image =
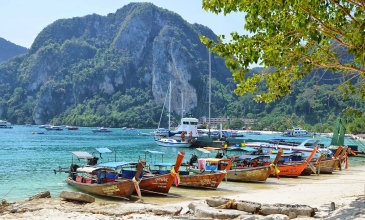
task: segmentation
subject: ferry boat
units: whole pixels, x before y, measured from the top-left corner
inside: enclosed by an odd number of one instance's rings
[[[0,128],[7,129],[12,129],[13,127],[12,128],[11,123],[8,122],[3,120],[0,120]]]
[[[312,137],[316,135],[315,133],[309,132],[299,127],[296,128],[290,129],[289,129],[283,132],[282,135],[282,136],[291,137]]]

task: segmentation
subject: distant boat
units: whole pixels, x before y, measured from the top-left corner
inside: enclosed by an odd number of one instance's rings
[[[155,131],[151,132],[151,135],[158,136],[168,136],[169,132],[169,129],[165,128],[157,128]]]
[[[80,129],[76,126],[66,126],[68,130],[77,130]]]
[[[138,132],[138,136],[151,136],[151,134],[150,133]]]
[[[51,125],[50,124],[46,124],[44,125],[40,125],[39,128],[44,128],[51,127]]]
[[[64,129],[60,126],[49,126],[51,127],[46,127],[46,130],[49,131],[54,130],[58,131],[62,131]]]
[[[157,140],[154,142],[160,146],[169,147],[184,147],[188,148],[193,143],[191,142],[179,140],[174,139],[170,137],[171,138],[161,138]]]
[[[257,131],[246,131],[246,134],[249,135],[261,135],[261,132]]]
[[[5,129],[12,129],[13,127],[12,128],[11,123],[8,122],[3,120],[0,120],[0,128]]]
[[[299,127],[297,128],[289,129],[283,132],[282,135],[282,136],[291,137],[311,137],[316,135],[315,133],[309,132]]]
[[[101,127],[97,129],[92,129],[92,132],[96,133],[101,132],[112,132],[112,130],[108,128],[102,127]]]

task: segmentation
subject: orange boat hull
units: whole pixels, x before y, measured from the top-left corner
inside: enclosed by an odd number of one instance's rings
[[[307,164],[303,162],[304,163],[297,163],[279,164],[277,167],[280,171],[278,175],[281,177],[293,177],[295,178],[299,176],[305,168],[306,168]],[[271,178],[277,176],[273,173],[270,174]]]
[[[142,194],[148,194],[159,195],[157,194],[165,195],[168,193],[174,181],[174,176],[172,176],[169,172],[168,174],[160,175],[156,175],[149,177],[144,176],[139,185]],[[136,193],[135,189],[133,193]]]

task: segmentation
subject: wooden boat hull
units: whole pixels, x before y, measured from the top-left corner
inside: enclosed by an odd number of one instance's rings
[[[169,172],[168,174],[160,175],[156,175],[149,177],[144,176],[140,182],[139,185],[142,194],[160,195],[164,195],[168,193],[174,181],[174,176],[172,176]]]
[[[196,188],[215,189],[217,188],[226,175],[226,173],[222,172],[218,172],[216,173],[199,174],[185,175],[180,175],[180,179],[179,186],[190,187]]]
[[[320,174],[332,174],[335,168],[337,161],[338,160],[321,160],[319,168]],[[304,170],[303,169],[302,175],[306,175],[313,174],[313,172],[309,166],[308,164]],[[313,166],[317,168],[318,170],[318,165],[312,162]]]
[[[231,168],[233,169],[227,171],[227,179],[228,181],[247,182],[259,182],[266,181],[268,177],[268,173],[270,168],[269,166],[260,166],[260,167],[240,168]],[[195,173],[199,173],[202,172],[198,169],[191,169],[189,170]],[[205,174],[212,172],[210,171],[204,171]]]
[[[231,181],[244,182],[262,182],[267,180],[270,167],[268,166],[261,166],[259,167],[245,168],[241,169],[237,169],[233,168],[227,172],[227,180]]]
[[[339,166],[340,167],[341,166],[341,162],[340,159],[335,159],[334,165],[332,166],[334,166],[334,170],[340,170]]]
[[[93,194],[98,195],[111,197],[124,198],[130,198],[132,193],[133,193],[134,189],[133,181],[129,180],[117,180],[114,182],[105,183],[101,184],[93,183],[90,184],[77,182],[72,179],[73,178],[70,177],[66,178],[66,182],[70,185],[82,191]]]
[[[279,175],[281,177],[294,177],[294,178],[298,177],[307,166],[307,163],[289,163],[287,164],[279,164],[277,168],[280,170]],[[276,175],[272,173],[271,172],[270,177],[275,177]]]

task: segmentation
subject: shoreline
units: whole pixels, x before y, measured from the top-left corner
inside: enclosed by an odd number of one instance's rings
[[[365,165],[358,165],[342,171],[337,171],[329,175],[323,174],[319,175],[303,176],[296,178],[270,178],[264,183],[258,183],[222,182],[217,190],[206,190],[201,192],[197,190],[176,187],[172,187],[170,191],[171,196],[183,196],[179,198],[167,197],[144,197],[144,204],[137,204],[135,198],[127,202],[118,200],[114,201],[112,200],[108,201],[97,199],[95,203],[81,205],[76,203],[63,201],[58,195],[51,195],[52,199],[40,199],[32,201],[18,201],[13,205],[17,211],[21,207],[26,207],[28,211],[11,213],[7,212],[0,212],[0,219],[33,219],[50,218],[54,217],[58,219],[118,219],[110,216],[118,216],[122,219],[153,219],[157,218],[162,219],[172,219],[171,212],[156,215],[154,211],[145,213],[152,207],[176,211],[178,208],[171,207],[180,207],[185,211],[190,203],[204,203],[205,200],[214,196],[218,196],[237,201],[246,201],[269,204],[277,204],[275,203],[306,205],[318,209],[315,218],[343,219],[350,216],[356,219],[353,214],[360,218],[365,217]],[[93,213],[86,212],[82,210],[84,208],[94,210]],[[332,212],[330,203],[334,203],[336,209]],[[131,214],[127,214],[129,210],[135,210]],[[113,211],[110,207],[119,207]],[[358,207],[354,208],[355,202]],[[122,210],[126,211],[121,214]]]

